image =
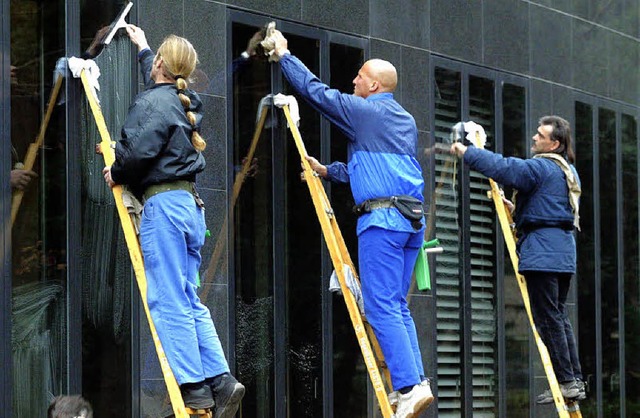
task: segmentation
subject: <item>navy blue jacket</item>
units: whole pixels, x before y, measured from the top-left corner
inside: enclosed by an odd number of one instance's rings
[[[152,51],[146,50],[140,53],[141,69],[145,84],[148,88],[137,96],[130,109],[121,132],[121,138],[115,149],[116,159],[110,170],[114,183],[128,185],[136,196],[140,197],[149,186],[160,183],[184,180],[195,182],[197,174],[205,169],[205,160],[203,155],[194,148],[191,142],[193,129],[178,96],[175,84],[171,83],[154,84],[150,78],[150,73],[154,55]],[[200,119],[201,102],[196,92],[186,91],[191,100],[191,110],[197,113],[197,122],[199,127]]]
[[[370,96],[366,99],[331,89],[310,72],[302,62],[294,56],[288,54],[279,59],[283,73],[294,89],[302,95],[308,102],[341,130],[349,138],[348,151],[348,164],[334,163],[327,166],[329,180],[339,182],[349,182],[356,205],[368,199],[381,198],[400,195],[409,195],[423,201],[424,180],[420,166],[416,158],[417,130],[414,118],[395,101],[392,93],[379,93]],[[376,226],[384,229],[403,232],[415,232],[410,221],[403,217],[395,207],[375,210],[358,218],[357,234],[372,226]]]
[[[499,154],[469,146],[464,155],[464,160],[471,168],[500,183],[517,189],[516,207],[514,217],[518,235],[517,248],[519,259],[519,272],[538,271],[568,273],[576,273],[576,246],[573,231],[574,216],[569,200],[569,191],[563,171],[555,162],[546,158],[523,159],[511,157],[506,158]]]

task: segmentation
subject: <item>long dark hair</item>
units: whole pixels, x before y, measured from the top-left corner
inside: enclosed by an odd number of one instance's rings
[[[552,152],[562,155],[569,163],[573,164],[575,161],[575,156],[572,145],[571,128],[568,121],[558,116],[553,115],[540,118],[539,123],[541,125],[548,125],[552,126],[551,139],[559,142],[559,147]]]

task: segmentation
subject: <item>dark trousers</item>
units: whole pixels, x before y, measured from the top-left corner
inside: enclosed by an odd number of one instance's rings
[[[572,274],[568,273],[538,272],[529,272],[525,275],[533,317],[537,330],[548,350],[557,380],[561,383],[583,378],[574,335],[572,327],[567,315],[566,302]]]

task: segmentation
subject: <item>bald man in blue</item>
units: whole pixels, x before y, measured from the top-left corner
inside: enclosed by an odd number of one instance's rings
[[[414,265],[422,244],[424,232],[423,197],[424,181],[421,168],[416,158],[417,132],[415,120],[394,98],[393,93],[397,84],[397,71],[391,63],[378,59],[369,60],[361,68],[353,81],[354,94],[346,94],[330,88],[309,71],[303,63],[289,52],[287,41],[278,30],[273,37],[275,44],[274,52],[284,75],[295,90],[313,107],[340,129],[349,138],[347,163],[335,162],[325,166],[312,157],[307,157],[313,169],[323,178],[332,182],[349,183],[360,216],[357,224],[359,268],[366,316],[378,339],[390,372],[394,391],[390,396],[390,401],[397,404],[395,418],[405,418],[417,416],[429,406],[434,398],[424,371],[415,326],[406,299],[410,286]]]

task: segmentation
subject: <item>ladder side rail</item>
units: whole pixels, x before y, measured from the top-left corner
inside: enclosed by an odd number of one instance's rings
[[[349,261],[352,268],[352,261],[343,259],[343,251],[346,247],[341,235],[336,235],[337,224],[323,186],[320,180],[311,168],[309,163],[306,159],[307,153],[298,129],[291,117],[288,106],[284,105],[283,110],[300,156],[303,167],[304,176],[310,192],[333,264],[340,283],[341,288],[364,360],[384,418],[390,418],[393,413],[388,398],[363,321],[353,295],[347,287],[343,268],[345,261]],[[351,271],[355,274],[355,270]]]
[[[186,409],[176,380],[170,367],[159,338],[148,307],[146,294],[147,286],[142,254],[136,232],[127,209],[123,204],[122,195],[122,186],[116,185],[112,189],[118,213],[120,218],[136,279],[156,350],[175,416],[179,418],[189,418],[189,413]],[[111,147],[110,135],[100,108],[93,95],[87,76],[83,70],[80,74],[85,93],[91,109],[101,137],[100,147],[106,165],[112,165],[115,160],[115,153]]]
[[[378,366],[382,371],[388,388],[392,391],[393,389],[390,372],[386,364],[380,345],[372,327],[367,321],[365,316],[364,320],[363,320],[378,362]],[[359,276],[348,251],[336,219],[334,216],[331,220],[331,225],[337,241],[341,243],[340,248],[341,254],[345,264],[349,265],[353,273],[354,278],[361,287]]]
[[[516,244],[514,234],[511,228],[510,216],[505,207],[498,185],[493,179],[489,178],[491,189],[491,197],[495,206],[505,243],[507,247],[519,287],[522,297],[524,306],[527,313],[536,344],[538,349],[554,400],[559,417],[564,418],[570,418],[567,406],[562,395],[551,361],[548,351],[535,326],[531,310],[525,277],[518,272],[518,257],[516,251]]]
[[[250,147],[241,169],[237,174],[234,181],[231,200],[231,212],[233,210],[247,174],[249,172],[252,162],[265,122],[269,109],[266,105],[262,110],[259,120],[254,132]],[[227,242],[227,233],[229,217],[227,212],[217,237],[213,252],[206,271],[206,275],[208,279],[214,279],[220,259]],[[212,285],[213,280],[202,280],[203,286],[201,292],[200,299],[205,301]]]
[[[49,99],[45,116],[40,126],[39,132],[34,142],[29,145],[23,164],[23,170],[32,170],[35,162],[38,151],[43,145],[45,133],[55,106],[64,77],[60,75],[56,80]],[[11,216],[11,225],[13,226],[17,217],[17,214],[24,195],[25,190],[16,190],[12,197]]]

